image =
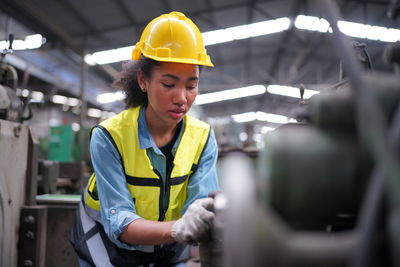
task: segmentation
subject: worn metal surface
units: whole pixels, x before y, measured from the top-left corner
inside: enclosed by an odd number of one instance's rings
[[[47,208],[43,206],[26,206],[21,210],[20,227],[19,231],[18,256],[18,267],[31,266],[43,267],[48,265],[45,265],[46,252],[45,247],[46,241],[47,217]]]
[[[0,211],[0,235],[1,239],[0,250],[0,265],[13,267],[17,265],[17,249],[18,233],[20,217],[20,211],[25,202],[25,181],[27,169],[27,161],[29,137],[29,128],[18,123],[0,120]]]
[[[342,133],[336,130],[331,132],[323,131],[311,125],[291,124],[279,127],[265,138],[266,148],[263,152],[260,162],[260,168],[263,173],[262,177],[269,183],[266,187],[266,200],[293,229],[325,231],[327,225],[331,225],[335,231],[339,228],[354,228],[355,218],[365,189],[366,181],[362,175],[371,169],[367,162],[361,160],[357,146],[357,140],[352,134]],[[324,205],[320,205],[315,201],[324,199]]]
[[[21,226],[19,231],[18,260],[18,266],[59,267],[70,267],[78,266],[76,254],[69,242],[69,233],[74,221],[76,205],[38,205],[36,206],[25,206],[21,212]]]
[[[47,206],[48,212],[47,228],[46,233],[47,237],[45,249],[46,251],[46,267],[72,267],[79,266],[77,262],[77,257],[69,241],[69,233],[74,221],[76,205],[59,205],[53,206],[49,205]]]
[[[25,194],[25,205],[35,205],[36,203],[38,172],[38,168],[39,146],[39,141],[37,137],[31,128],[29,128],[28,148],[27,167],[26,177]]]

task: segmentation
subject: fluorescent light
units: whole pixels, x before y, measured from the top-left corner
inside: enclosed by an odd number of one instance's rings
[[[96,65],[96,63],[95,59],[94,59],[92,54],[88,54],[84,56],[84,60],[88,65],[92,66]]]
[[[98,109],[93,108],[89,108],[87,112],[88,116],[96,118],[100,118],[102,115],[102,111]]]
[[[234,39],[230,32],[225,29],[219,29],[221,30],[217,30],[203,33],[202,34],[204,45],[210,45],[227,42],[233,41]]]
[[[257,120],[262,121],[270,122],[272,123],[283,124],[288,123],[288,122],[290,118],[286,116],[275,114],[258,111],[257,113],[256,111],[256,116]]]
[[[25,37],[25,44],[27,49],[35,49],[41,47],[43,43],[43,39],[42,35],[38,34],[33,34],[35,35],[29,35]]]
[[[365,29],[366,31],[365,25],[358,23],[343,21],[338,21],[338,27],[341,32],[349,36],[361,38],[366,38],[366,34]]]
[[[300,98],[300,92],[299,88],[289,86],[275,85],[270,85],[267,87],[267,91],[272,94],[275,94],[287,96],[296,98]],[[321,93],[318,91],[307,89],[305,89],[303,97],[305,99],[307,99],[316,94]]]
[[[203,41],[206,46],[220,43],[260,36],[284,31],[288,29],[290,25],[290,19],[286,17],[282,17],[282,18],[243,25],[207,32],[202,33]]]
[[[202,33],[203,41],[205,46],[260,36],[284,31],[290,28],[291,21],[287,16],[273,20],[269,20],[255,23],[236,26]],[[338,28],[345,34],[353,37],[364,38],[386,42],[395,42],[400,40],[400,29],[388,28],[345,21],[338,21]],[[115,49],[96,52],[85,56],[85,62],[90,65],[101,64],[107,64],[120,61],[129,60],[131,56],[134,46],[128,46]],[[327,32],[332,32],[329,23],[326,19],[312,16],[298,15],[294,22],[294,26],[299,29],[326,33]],[[26,49],[26,45],[15,40],[13,44],[21,49]],[[0,48],[7,48],[6,41],[0,41]]]
[[[111,117],[117,114],[113,113],[115,112],[103,111],[101,117],[101,118],[106,119]]]
[[[24,40],[19,40],[17,39],[13,41],[12,49],[14,50],[18,50],[35,49],[40,47],[45,43],[45,39],[42,35],[38,34],[32,34],[34,35],[30,35],[26,36]],[[0,41],[0,49],[8,49],[9,45],[9,41]]]
[[[255,85],[251,86],[233,89],[220,91],[211,93],[203,94],[197,96],[194,104],[199,105],[211,103],[228,100],[257,95],[262,94],[266,92],[266,90],[265,86],[261,85]]]
[[[399,29],[376,26],[365,24],[346,21],[338,21],[338,27],[341,32],[346,35],[353,37],[373,40],[377,40],[385,42],[395,42],[400,40],[400,31]],[[327,32],[333,32],[329,26],[329,22],[322,18],[311,16],[298,15],[295,20],[294,25],[296,28],[306,30],[312,31]]]
[[[248,113],[244,113],[232,115],[233,120],[236,122],[241,123],[246,122],[253,121],[257,119],[256,114],[255,112],[246,112]]]
[[[245,132],[241,132],[239,135],[239,139],[242,143],[243,142],[247,141],[248,137],[248,134]]]
[[[256,111],[258,112],[250,112],[232,115],[233,120],[239,123],[254,121],[256,120],[270,122],[272,123],[283,124],[287,123],[292,119],[288,117],[281,115],[271,113],[267,113],[260,111]]]
[[[31,94],[31,98],[38,101],[42,101],[44,97],[44,94],[41,92],[37,91],[33,91]]]
[[[116,101],[115,93],[104,93],[99,95],[98,95],[96,99],[97,101],[98,102],[102,104],[110,103]]]
[[[85,60],[87,64],[92,65],[94,61],[97,64],[107,64],[122,61],[131,59],[132,52],[134,48],[134,46],[129,46],[127,47],[123,47],[115,49],[108,50],[96,52],[88,56],[88,55],[85,56]]]
[[[381,34],[380,39],[380,41],[389,42],[396,42],[400,40],[400,29],[388,28],[385,32]]]
[[[275,128],[274,127],[264,126],[262,127],[261,128],[261,132],[262,134],[266,134],[268,132],[275,130]]]
[[[285,31],[290,27],[290,19],[286,17],[282,17],[274,20],[269,20],[256,23],[248,24],[202,33],[203,41],[206,46],[221,43],[247,38],[270,34]],[[125,47],[114,49],[101,51],[86,55],[84,59],[88,65],[103,64],[107,64],[120,61],[129,60],[131,57],[134,46]]]
[[[12,49],[15,50],[26,50],[27,48],[27,47],[24,41],[22,40],[14,40],[12,45]],[[9,42],[7,42],[7,49],[9,45]]]
[[[80,124],[75,122],[71,124],[71,127],[74,132],[78,132],[80,129]]]
[[[105,93],[98,95],[96,99],[98,103],[104,104],[109,103],[110,103],[114,102],[118,100],[122,100],[125,98],[125,94],[121,91],[118,91],[114,93],[110,92],[111,93]]]
[[[76,98],[68,98],[67,104],[70,106],[78,106],[78,105],[80,102],[80,100]]]
[[[373,40],[378,40],[386,42],[395,42],[400,40],[400,30],[392,28],[381,27],[364,24],[345,21],[338,21],[338,26],[340,31],[345,34],[352,37],[368,39]]]
[[[30,92],[29,91],[28,89],[23,89],[21,93],[22,96],[24,97],[28,97]]]
[[[328,21],[322,18],[310,16],[309,16],[300,15],[296,17],[294,24],[296,28],[305,30],[323,32],[327,32],[329,29],[329,25],[330,25]]]
[[[68,100],[68,98],[64,96],[58,95],[54,95],[52,98],[52,102],[57,104],[61,104],[63,105],[67,104]]]
[[[256,134],[253,134],[253,140],[257,143],[261,143],[263,141],[262,134],[258,133],[254,133]]]

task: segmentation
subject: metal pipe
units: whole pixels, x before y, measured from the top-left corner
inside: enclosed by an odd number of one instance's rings
[[[335,2],[330,0],[317,1],[320,6],[321,10],[325,12],[327,20],[329,21],[333,31],[335,48],[342,59],[344,68],[348,75],[354,94],[356,105],[356,115],[360,137],[369,149],[378,169],[383,172],[389,195],[389,199],[391,212],[389,216],[389,228],[392,234],[393,251],[400,251],[400,232],[396,230],[400,224],[400,179],[398,179],[400,172],[400,166],[398,157],[388,141],[388,137],[386,121],[381,110],[378,106],[375,99],[373,99],[370,88],[363,78],[361,69],[355,58],[354,54],[350,51],[347,38],[340,32],[337,23],[339,19],[339,13],[338,8]],[[395,264],[400,265],[400,258],[395,258]]]
[[[382,169],[375,169],[372,175],[368,191],[361,210],[357,228],[360,230],[360,245],[355,252],[352,262],[352,267],[367,267],[371,265],[371,253],[373,242],[373,233],[376,228],[379,210],[383,204],[384,186],[384,177]],[[399,102],[389,133],[389,141],[392,147],[399,149],[400,141],[400,102]]]
[[[86,78],[87,80],[87,65],[84,59],[84,53],[82,53],[81,58],[80,79],[80,93],[79,97],[81,102],[80,109],[79,123],[80,127],[79,136],[79,145],[83,144],[81,139],[83,135],[83,129],[85,124],[85,120],[87,115],[87,103],[85,100]]]

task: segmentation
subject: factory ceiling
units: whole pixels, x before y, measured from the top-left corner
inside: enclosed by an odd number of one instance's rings
[[[6,36],[8,32],[13,32],[16,39],[23,39],[27,34],[40,33],[47,41],[40,49],[26,50],[17,50],[7,58],[21,70],[41,79],[32,79],[26,84],[32,88],[40,88],[46,92],[66,91],[71,95],[79,96],[81,56],[101,51],[134,45],[138,40],[145,25],[156,16],[172,11],[182,11],[196,23],[203,33],[253,23],[288,18],[289,22],[286,29],[272,33],[215,44],[206,45],[215,67],[204,71],[201,83],[201,94],[253,85],[284,85],[298,87],[302,84],[308,89],[323,90],[339,81],[339,58],[334,51],[332,44],[332,34],[304,29],[295,25],[296,18],[300,15],[323,18],[323,14],[313,1],[301,0],[162,0],[143,1],[121,0],[58,0],[2,0],[1,11],[0,36]],[[223,116],[252,111],[261,111],[290,116],[298,102],[297,98],[275,95],[267,92],[261,95],[210,104],[202,105],[204,114],[209,117]],[[388,18],[387,13],[390,1],[380,0],[342,0],[337,2],[344,21],[380,26],[388,28],[400,28],[398,20]],[[87,66],[88,74],[85,97],[90,102],[96,105],[95,96],[101,93],[113,92],[110,84],[116,72],[120,70],[122,61],[101,65]],[[392,71],[383,63],[382,54],[388,42],[359,38],[353,39],[366,44],[375,70]],[[121,103],[104,104],[102,107],[116,112],[124,108]],[[10,17],[14,23],[7,23]]]

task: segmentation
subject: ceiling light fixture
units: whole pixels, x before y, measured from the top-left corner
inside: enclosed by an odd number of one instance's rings
[[[287,30],[290,26],[291,20],[286,17],[264,21],[255,23],[211,31],[202,33],[202,35],[205,46],[253,37],[275,33]],[[134,48],[134,46],[129,46],[116,49],[107,50],[101,51],[86,55],[84,59],[87,64],[92,66],[96,64],[107,64],[130,59]]]
[[[85,62],[90,65],[99,64],[107,64],[131,59],[132,52],[134,48],[134,46],[126,46],[128,47],[123,47],[115,49],[107,50],[96,52],[92,54],[86,55],[84,58]]]
[[[280,32],[287,30],[290,26],[290,19],[286,17],[282,17],[274,20],[270,20],[249,24],[243,25],[202,33],[203,40],[205,45],[210,45],[237,40],[264,35]]]
[[[99,118],[102,116],[103,111],[99,109],[91,108],[90,107],[87,111],[87,115],[90,117]]]
[[[65,105],[68,103],[68,97],[67,97],[60,95],[54,95],[52,98],[52,102],[56,104],[60,104]]]
[[[233,120],[236,122],[241,123],[253,121],[257,120],[262,121],[280,124],[283,124],[294,121],[293,119],[286,116],[271,113],[261,112],[263,111],[259,111],[255,112],[249,112],[238,114],[232,115]]]
[[[35,100],[40,102],[41,101],[44,99],[44,94],[41,92],[37,91],[33,91],[31,94],[31,98]]]
[[[291,22],[290,18],[286,17],[282,17],[276,19],[221,29],[202,33],[204,44],[207,46],[227,42],[270,34],[284,31],[290,28]],[[345,21],[338,21],[338,26],[341,32],[351,37],[364,38],[372,40],[377,40],[385,42],[395,42],[400,40],[400,29],[388,28],[358,23]],[[131,53],[135,46],[128,46],[115,49],[101,51],[86,55],[84,59],[88,65],[103,64],[107,64],[131,59]],[[294,22],[295,28],[305,30],[323,32],[321,33],[332,32],[329,23],[326,19],[313,16],[298,15]],[[1,41],[0,46],[6,48],[6,41]]]
[[[296,98],[300,98],[300,92],[299,88],[289,86],[277,85],[268,85],[267,88],[268,93],[275,94],[292,97]],[[320,92],[315,90],[305,89],[303,97],[305,99],[307,99],[316,94],[320,93]]]
[[[261,132],[262,134],[266,134],[268,132],[275,130],[275,128],[274,127],[264,126],[262,127],[261,128]]]
[[[103,104],[111,103],[119,100],[123,100],[125,97],[124,93],[122,91],[118,91],[114,93],[110,92],[111,93],[104,93],[97,96],[96,99],[98,103]]]
[[[342,33],[351,37],[373,40],[376,40],[384,42],[395,42],[400,40],[400,31],[399,29],[376,26],[371,25],[340,20],[338,23],[338,28]],[[312,31],[327,32],[332,32],[332,30],[329,26],[329,22],[322,18],[311,16],[298,15],[295,20],[294,25],[296,28],[306,30]]]
[[[23,50],[40,48],[46,41],[46,40],[42,35],[38,34],[32,34],[34,35],[30,35],[26,36],[24,40],[19,40],[17,39],[13,41],[12,48],[14,50]],[[0,41],[0,49],[8,49],[9,45],[9,41]]]
[[[296,28],[305,30],[322,32],[326,32],[330,29],[330,25],[328,21],[322,18],[311,16],[298,15],[295,20],[294,25]]]
[[[265,86],[261,85],[254,85],[246,87],[220,91],[211,93],[202,94],[197,96],[194,104],[197,105],[201,105],[211,103],[234,99],[246,97],[263,94],[267,91],[266,90]]]

